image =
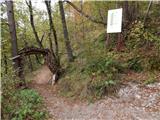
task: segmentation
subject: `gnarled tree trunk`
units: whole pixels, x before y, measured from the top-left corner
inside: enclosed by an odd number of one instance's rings
[[[54,57],[49,49],[46,49],[34,47],[26,47],[24,48],[19,51],[19,56],[21,57],[17,58],[21,60],[21,64],[25,56],[30,56],[28,55],[37,54],[35,55],[39,54],[42,54],[44,56],[45,64],[48,66],[50,70],[53,74],[58,73],[60,72],[60,68],[59,65],[58,65],[56,60],[55,57]]]

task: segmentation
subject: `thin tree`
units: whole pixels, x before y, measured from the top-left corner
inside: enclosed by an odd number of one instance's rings
[[[59,1],[59,6],[61,17],[63,27],[64,37],[66,47],[67,51],[68,58],[69,62],[72,62],[74,59],[72,52],[72,51],[69,39],[67,27],[66,23],[64,10],[63,6],[63,2],[61,1]]]
[[[55,48],[55,52],[56,58],[58,63],[60,64],[59,54],[58,51],[59,51],[58,47],[58,43],[57,36],[53,21],[52,20],[52,16],[51,11],[52,13],[51,8],[51,1],[49,0],[50,1],[45,1],[46,6],[49,18],[49,23],[50,27],[49,39],[51,44],[50,48],[53,55],[54,51],[53,53],[53,47],[52,42],[50,36],[51,38],[51,34],[50,33],[52,33],[54,37]]]
[[[32,73],[33,69],[32,60],[30,55],[28,55],[28,60],[29,68],[31,71]],[[28,47],[28,44],[26,40],[24,38],[24,46],[27,47]]]
[[[21,62],[18,55],[18,48],[17,39],[16,30],[15,21],[13,7],[13,1],[6,1],[7,8],[7,12],[8,20],[9,28],[11,39],[12,56],[13,64],[14,69],[16,73],[16,76],[17,74],[19,78],[20,76],[21,81],[19,85],[21,86],[24,85],[24,86],[26,85],[25,82],[24,75],[23,75]]]
[[[33,13],[33,9],[31,0],[29,0],[29,4],[26,0],[26,3],[29,9],[30,17],[30,21],[33,31],[34,34],[37,42],[40,48],[43,48],[43,46],[40,40],[37,32],[35,28],[34,20]]]

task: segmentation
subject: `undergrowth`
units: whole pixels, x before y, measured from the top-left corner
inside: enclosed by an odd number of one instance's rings
[[[66,68],[66,72],[63,78],[59,82],[59,87],[60,91],[59,91],[61,95],[74,98],[86,98],[90,100],[102,98],[103,96],[113,94],[120,88],[120,84],[122,83],[121,78],[121,74],[125,75],[130,71],[137,72],[135,73],[140,73],[146,71],[150,71],[147,73],[152,73],[152,71],[159,71],[160,69],[159,38],[147,30],[144,30],[143,26],[141,22],[135,22],[135,24],[131,30],[127,33],[128,37],[126,39],[126,47],[125,51],[119,52],[114,49],[116,42],[116,35],[110,35],[110,42],[111,40],[110,46],[105,47],[105,43],[106,37],[105,32],[103,32],[95,39],[91,39],[93,34],[88,34],[88,38],[85,39],[85,41],[82,41],[81,46],[83,43],[83,49],[79,51],[79,55],[74,62],[68,65],[69,67]],[[150,77],[144,81],[144,84],[152,83],[156,80],[151,79],[154,77]]]
[[[9,120],[40,120],[40,119],[42,120],[46,118],[47,118],[47,113],[44,108],[42,99],[38,93],[34,90],[30,89],[18,89],[17,90],[16,85],[18,82],[17,77],[16,79],[14,75],[13,77],[11,73],[10,75],[3,75],[2,78],[2,94],[1,98],[2,106],[2,119]]]

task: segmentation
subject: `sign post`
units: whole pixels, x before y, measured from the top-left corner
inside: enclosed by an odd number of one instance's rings
[[[122,30],[122,8],[120,8],[118,9],[109,10],[108,13],[107,28],[107,33],[108,33],[107,36],[106,42],[106,46],[108,46],[109,42],[110,44],[109,35],[110,33],[114,33],[118,33],[117,50],[119,50],[121,46],[121,43],[123,43],[122,38],[121,32]]]
[[[107,29],[107,33],[117,33],[121,32],[122,26],[122,8],[118,9],[110,10],[109,9],[108,14]]]

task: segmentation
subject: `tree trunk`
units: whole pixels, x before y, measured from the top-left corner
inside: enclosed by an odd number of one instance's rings
[[[29,68],[31,71],[32,72],[33,71],[33,67],[31,57],[29,54],[28,58],[29,64]]]
[[[4,68],[5,71],[5,74],[9,73],[8,72],[8,66],[7,57],[5,53],[3,53],[3,58],[4,60],[3,61],[5,70]],[[4,43],[2,46],[1,44],[2,49],[5,49]]]
[[[55,46],[56,50],[55,48],[55,54],[54,53],[53,50],[53,45],[50,46],[52,47],[51,50],[52,54],[53,54],[57,57],[56,58],[59,65],[60,63],[59,55],[58,51],[59,53],[58,45],[57,36],[53,21],[52,20],[51,7],[51,1],[45,1],[46,6],[49,18],[50,30],[51,33],[53,33],[54,37]],[[51,35],[50,33],[49,35],[49,39],[51,39]],[[51,44],[52,44],[52,43],[50,40]]]
[[[71,47],[69,39],[67,27],[66,23],[64,10],[63,6],[63,2],[61,1],[59,1],[59,5],[60,11],[62,21],[64,36],[64,38],[67,51],[68,58],[69,62],[70,62],[74,61],[74,57],[73,56]]]
[[[8,65],[7,61],[7,57],[4,53],[4,60],[5,70],[5,74],[9,73],[8,72]]]
[[[16,29],[14,16],[13,5],[13,1],[6,1],[7,8],[7,12],[8,20],[9,28],[11,39],[12,55],[13,59],[12,57],[13,62],[13,66],[16,73],[16,75],[17,75],[19,76],[21,80],[19,84],[20,86],[25,85],[26,85],[25,82],[24,76],[22,72],[22,67],[20,63],[20,59],[16,59],[18,56],[18,49],[17,40]]]
[[[29,4],[26,0],[26,3],[29,9],[30,15],[30,21],[33,31],[34,34],[37,42],[40,48],[43,48],[43,46],[39,38],[37,31],[36,31],[34,22],[33,13],[32,3],[31,0],[29,0]]]
[[[31,73],[33,71],[33,67],[31,57],[29,54],[28,58],[28,62],[29,66],[28,64],[30,71],[31,69]],[[24,38],[24,46],[27,47],[28,47],[28,44],[25,40]]]
[[[58,62],[58,65],[60,65],[58,61],[57,61],[56,56],[54,52],[53,47],[51,36],[51,33],[48,34],[49,38],[49,41],[51,53],[56,61],[57,62]]]
[[[37,54],[35,55],[40,54],[42,54],[44,56],[45,62],[45,63],[49,68],[52,73],[55,74],[59,72],[60,72],[60,70],[59,66],[58,66],[56,61],[52,54],[51,53],[49,49],[46,49],[34,47],[26,47],[24,48],[19,51],[19,55],[21,59],[21,61],[23,61],[25,56],[32,55],[33,54]]]
[[[84,20],[83,15],[81,15],[82,17],[82,35],[83,41],[85,38],[85,33]],[[83,0],[80,1],[81,7],[81,11],[83,11]]]

